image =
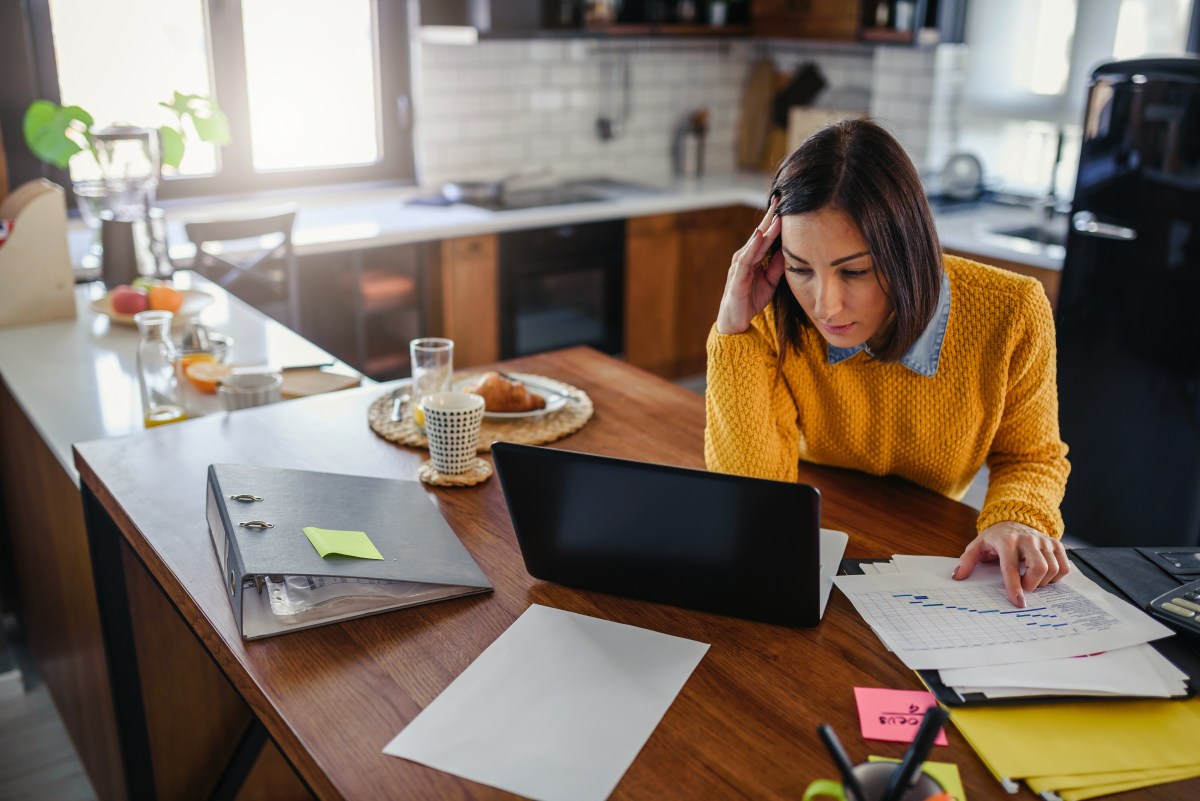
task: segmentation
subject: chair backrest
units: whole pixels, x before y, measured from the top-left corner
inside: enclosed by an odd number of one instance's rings
[[[254,283],[270,283],[286,302],[285,323],[294,330],[299,330],[298,273],[292,239],[297,210],[290,206],[282,210],[277,208],[261,216],[188,222],[184,224],[185,234],[197,249],[191,267],[238,295],[237,284],[247,279]],[[258,265],[279,259],[283,260],[282,282],[272,279]],[[239,242],[235,248],[219,248],[215,254],[207,245]],[[271,236],[271,242],[264,246],[258,240]]]
[[[296,214],[295,209],[284,212],[259,217],[184,223],[184,227],[187,238],[199,248],[206,243],[215,242],[227,242],[265,237],[271,235],[282,235],[284,239],[282,245],[290,249],[292,235]]]

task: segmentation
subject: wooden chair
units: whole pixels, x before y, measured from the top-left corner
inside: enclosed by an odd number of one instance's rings
[[[297,211],[291,208],[264,216],[185,223],[186,237],[197,247],[192,269],[219,284],[233,294],[283,323],[294,331],[300,332],[300,315],[298,265],[292,242],[292,233]]]

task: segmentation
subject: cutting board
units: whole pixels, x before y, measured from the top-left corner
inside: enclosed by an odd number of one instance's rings
[[[742,100],[737,146],[738,166],[747,169],[761,169],[771,123],[772,106],[777,88],[778,76],[771,60],[764,59],[754,63],[750,70]]]
[[[0,328],[75,318],[76,314],[73,273],[68,251],[65,192],[61,187],[44,179],[36,179],[19,186],[0,205],[0,219],[12,220],[12,230],[0,250]]]
[[[794,106],[789,110],[786,137],[786,152],[790,153],[800,146],[808,137],[825,126],[832,123],[847,119],[861,118],[865,116],[864,112],[841,109]]]
[[[361,376],[322,370],[318,368],[289,370],[283,372],[283,382],[281,386],[281,398],[295,398],[335,391],[360,386]]]

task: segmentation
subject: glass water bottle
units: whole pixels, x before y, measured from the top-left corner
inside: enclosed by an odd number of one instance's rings
[[[134,316],[140,335],[137,353],[137,364],[139,384],[146,428],[153,427],[185,419],[186,414],[176,370],[176,351],[169,337],[169,332],[173,314],[168,311],[143,311]]]

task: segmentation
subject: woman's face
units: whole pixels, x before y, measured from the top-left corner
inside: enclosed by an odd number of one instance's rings
[[[807,316],[830,344],[836,347],[854,347],[870,341],[885,328],[893,307],[883,288],[864,239],[853,221],[843,211],[827,208],[814,212],[783,217],[780,237],[786,266],[785,273],[788,286]]]

